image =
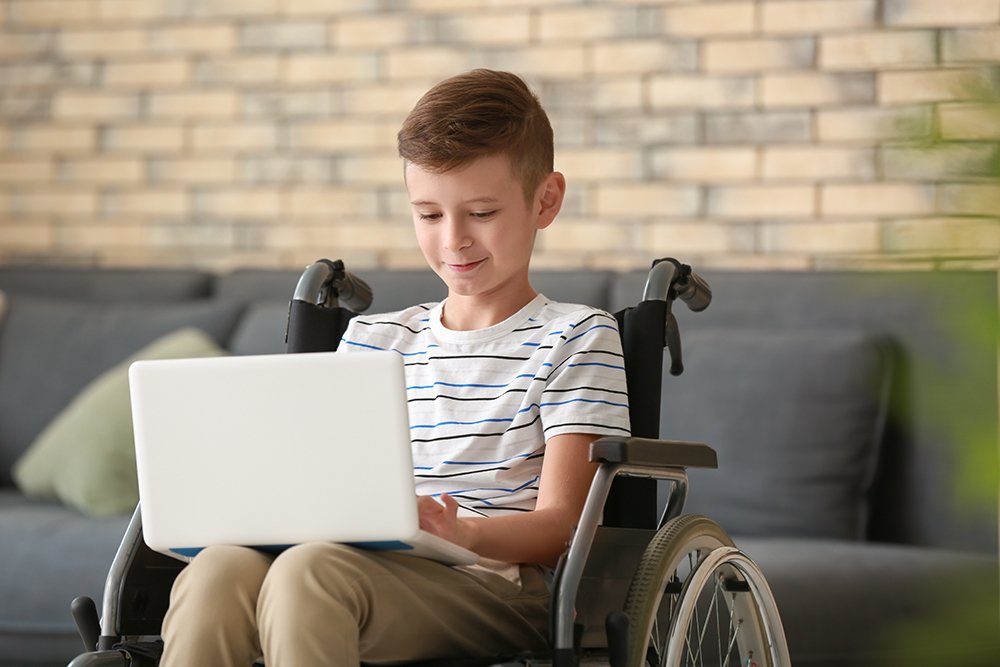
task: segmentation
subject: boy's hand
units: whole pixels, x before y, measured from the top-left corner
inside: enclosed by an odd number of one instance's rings
[[[449,541],[470,549],[470,536],[464,522],[457,518],[459,504],[447,494],[442,494],[439,501],[430,496],[418,496],[418,504],[419,524],[420,528]]]

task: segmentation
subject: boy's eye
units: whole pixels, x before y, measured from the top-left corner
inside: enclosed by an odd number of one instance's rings
[[[481,219],[487,219],[493,217],[497,212],[497,210],[492,210],[490,211],[474,212],[471,214],[474,218]]]
[[[441,217],[441,213],[428,213],[418,212],[419,219],[425,221],[433,221],[437,220]]]

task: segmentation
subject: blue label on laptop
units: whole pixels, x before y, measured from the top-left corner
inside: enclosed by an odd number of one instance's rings
[[[347,546],[351,546],[357,548],[378,551],[401,551],[412,550],[413,546],[407,543],[400,541],[376,541],[370,542],[347,543]],[[249,548],[267,553],[278,554],[294,545],[250,545]],[[186,558],[193,558],[204,548],[198,547],[190,548],[171,548],[170,551]]]

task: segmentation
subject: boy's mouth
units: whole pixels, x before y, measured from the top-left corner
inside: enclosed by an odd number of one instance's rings
[[[485,259],[481,259],[474,262],[459,264],[448,263],[447,266],[452,270],[458,272],[465,272],[470,271],[486,261]]]

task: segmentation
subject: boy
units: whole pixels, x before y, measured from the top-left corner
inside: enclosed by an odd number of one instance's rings
[[[300,667],[392,662],[545,648],[548,617],[547,573],[567,544],[580,513],[596,467],[588,461],[588,444],[599,436],[629,434],[627,399],[621,348],[614,317],[589,307],[554,303],[533,291],[527,273],[536,233],[553,222],[564,199],[565,178],[553,169],[551,128],[542,107],[521,79],[508,73],[478,69],[438,83],[416,104],[399,131],[398,140],[418,243],[427,262],[448,286],[447,299],[389,314],[355,318],[342,339],[341,352],[389,349],[404,355],[421,527],[482,555],[479,566],[455,567],[404,555],[361,551],[340,545],[316,543],[294,546],[275,558],[244,547],[218,546],[203,550],[176,580],[163,630],[165,667],[200,664],[246,666],[262,653],[268,667]],[[363,506],[329,511],[363,511]]]

